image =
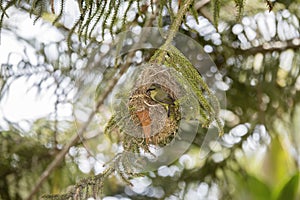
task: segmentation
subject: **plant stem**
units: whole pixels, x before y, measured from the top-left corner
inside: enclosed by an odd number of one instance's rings
[[[168,34],[166,41],[162,47],[164,49],[168,49],[168,48],[176,34],[180,26],[184,16],[187,12],[188,11],[190,6],[193,2],[195,0],[185,0],[183,4],[179,10],[176,17],[174,22],[173,22],[169,31]]]

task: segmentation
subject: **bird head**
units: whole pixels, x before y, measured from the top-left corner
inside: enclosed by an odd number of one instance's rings
[[[161,85],[157,84],[158,83],[155,83],[151,84],[151,86],[147,89],[146,93],[150,96],[150,94],[157,93],[158,90],[161,90]]]

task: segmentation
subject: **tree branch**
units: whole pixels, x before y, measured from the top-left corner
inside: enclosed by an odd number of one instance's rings
[[[286,41],[274,41],[262,44],[262,45],[248,49],[232,49],[234,50],[236,55],[253,55],[257,53],[260,53],[265,54],[269,52],[278,51],[284,51],[288,49],[299,49],[300,45],[300,38],[294,38],[294,39]]]

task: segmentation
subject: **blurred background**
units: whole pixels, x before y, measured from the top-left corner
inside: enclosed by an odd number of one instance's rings
[[[116,68],[108,59],[113,36],[124,30],[138,31],[143,27],[150,26],[168,29],[172,24],[179,8],[185,2],[168,0],[160,1],[86,1],[64,0],[37,1],[25,0],[1,1],[0,14],[1,39],[0,50],[1,77],[0,82],[1,91],[0,106],[0,200],[27,199],[41,199],[42,194],[64,194],[83,178],[93,177],[105,171],[104,163],[109,162],[120,150],[121,144],[102,133],[112,114],[110,101],[111,93],[104,94],[112,78],[120,75],[120,68]],[[200,157],[201,143],[203,139],[202,130],[199,130],[189,150],[173,163],[130,180],[133,186],[129,186],[121,177],[112,175],[106,178],[102,187],[102,197],[107,200],[116,199],[253,199],[300,199],[299,179],[300,159],[300,80],[299,76],[300,62],[300,37],[299,33],[300,1],[281,0],[275,1],[254,0],[250,1],[210,0],[194,0],[192,9],[187,12],[178,32],[194,39],[212,59],[215,64],[210,70],[213,76],[216,70],[220,87],[227,95],[220,114],[224,122],[224,135],[209,145],[210,151],[206,158]],[[97,88],[97,94],[103,101],[96,114],[96,126],[88,128],[82,142],[78,136],[82,122],[74,116],[74,103],[77,99],[76,93],[80,87],[76,82],[76,78],[90,65],[89,58],[96,48],[102,56],[99,61],[99,81],[94,83]],[[148,61],[153,52],[140,50],[133,55],[131,68]],[[97,154],[92,154],[88,151],[84,142],[97,148]]]

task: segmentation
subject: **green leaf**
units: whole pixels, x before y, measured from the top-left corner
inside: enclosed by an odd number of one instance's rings
[[[238,199],[257,200],[264,200],[271,199],[271,192],[270,188],[266,183],[254,176],[249,174],[247,176],[246,174],[243,176],[239,174],[236,174],[235,179],[235,190],[234,199]]]
[[[270,199],[271,195],[270,195],[271,193],[269,188],[267,184],[257,178],[253,176],[248,176],[246,180],[246,185],[245,189],[250,193],[251,199],[259,200],[263,200]]]
[[[276,199],[277,200],[285,200],[287,199],[292,200],[296,200],[297,196],[297,194],[299,187],[299,179],[300,173],[298,172],[289,179],[285,185],[284,183],[284,185],[280,191]]]

